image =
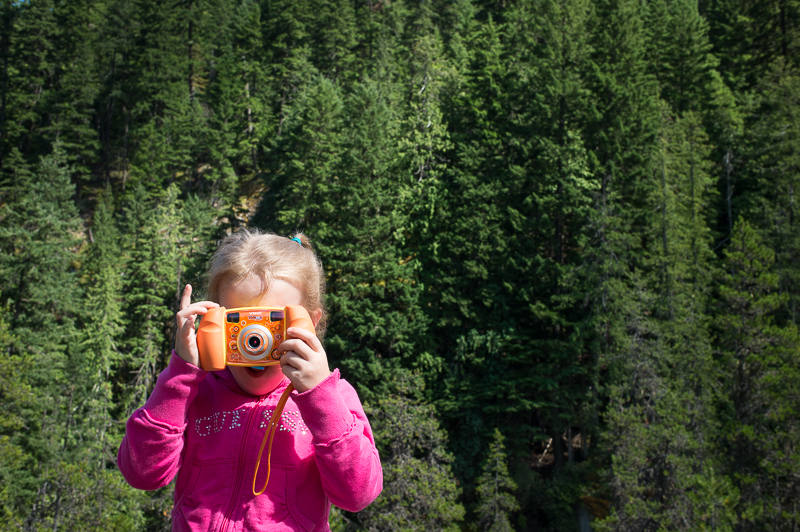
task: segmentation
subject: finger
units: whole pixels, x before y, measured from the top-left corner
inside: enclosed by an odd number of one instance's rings
[[[299,369],[289,364],[281,365],[281,370],[284,375],[291,380],[293,384],[299,379],[302,373]]]
[[[191,303],[192,286],[190,284],[186,284],[181,299],[180,305],[180,309],[182,310],[189,306]]]
[[[290,339],[285,341],[281,344],[280,349],[283,352],[293,352],[304,359],[309,360],[317,354],[307,343],[299,339]]]
[[[289,367],[293,368],[298,371],[302,371],[304,366],[308,361],[303,357],[293,351],[289,351],[284,353],[281,357],[280,364],[282,368]]]
[[[187,284],[184,288],[181,298],[180,303],[180,310],[183,310],[190,305],[191,301],[191,291],[192,293],[191,285]],[[176,316],[176,320],[178,329],[181,330],[185,323],[185,317],[178,313]]]
[[[211,309],[219,306],[219,304],[208,301],[203,301],[192,304],[178,312],[177,315],[185,320],[188,316],[197,314],[204,315]]]
[[[208,309],[216,308],[220,306],[217,302],[209,301],[205,300],[207,301],[200,301],[193,304],[194,305],[199,305],[204,307]]]
[[[180,337],[184,342],[188,344],[194,331],[195,316],[193,315],[185,319],[183,324],[180,330]]]
[[[319,352],[324,350],[321,343],[315,334],[299,327],[289,327],[287,330],[287,334],[292,337],[303,340],[306,343],[315,351]]]

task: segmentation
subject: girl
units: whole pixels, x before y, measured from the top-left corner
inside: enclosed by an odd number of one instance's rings
[[[177,317],[177,346],[146,404],[132,415],[118,453],[118,465],[129,485],[151,491],[167,485],[177,473],[172,514],[172,530],[223,530],[328,531],[330,503],[355,513],[376,499],[382,488],[382,469],[369,424],[354,388],[340,377],[338,370],[329,371],[326,354],[318,337],[300,328],[288,328],[279,365],[256,368],[229,366],[224,370],[208,373],[200,369],[194,326],[197,317],[220,305],[227,308],[303,306],[309,313],[320,338],[325,331],[324,276],[320,263],[303,234],[292,239],[245,230],[227,237],[213,257],[208,271],[210,301],[191,303],[191,285],[186,285]],[[274,441],[269,482],[263,495],[253,496],[252,484],[259,447],[278,399],[291,381],[295,388],[287,402]],[[267,466],[259,468],[256,485],[264,485]]]

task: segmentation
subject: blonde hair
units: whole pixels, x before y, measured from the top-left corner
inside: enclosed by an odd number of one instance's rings
[[[292,237],[300,240],[300,244],[292,239],[269,233],[263,233],[256,229],[246,229],[235,232],[224,239],[211,259],[207,273],[208,298],[212,301],[217,301],[221,292],[246,278],[253,276],[263,281],[261,295],[265,294],[274,280],[281,280],[290,284],[302,293],[302,305],[312,316],[318,311],[322,312],[316,326],[317,336],[321,339],[325,334],[327,313],[324,306],[325,278],[322,266],[307,237],[301,233],[297,233]]]

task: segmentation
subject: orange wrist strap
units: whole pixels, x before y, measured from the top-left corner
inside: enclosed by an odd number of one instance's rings
[[[295,389],[291,383],[283,393],[279,400],[263,438],[259,451],[252,485],[253,493],[256,497],[265,491],[269,481],[271,469],[270,467],[271,457],[271,451],[275,432],[277,428],[280,417],[291,392]],[[256,479],[260,464],[261,457],[268,438],[269,442],[267,460],[267,476],[264,484],[260,491],[256,492]]]

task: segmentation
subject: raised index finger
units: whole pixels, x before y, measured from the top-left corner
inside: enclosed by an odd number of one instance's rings
[[[180,305],[180,309],[182,310],[189,306],[191,303],[192,286],[189,284],[187,284],[184,289],[181,299]]]

